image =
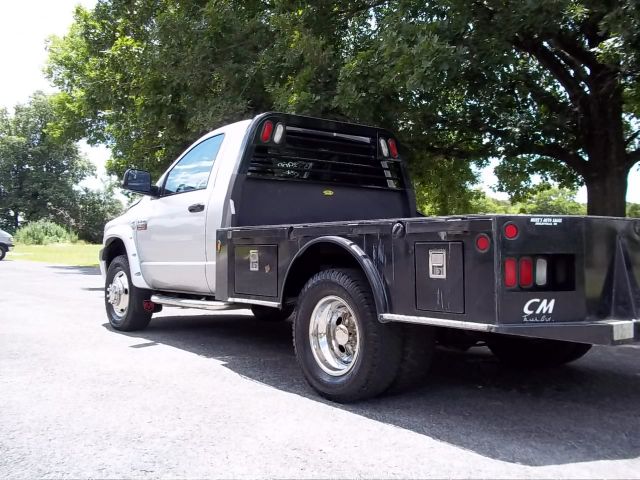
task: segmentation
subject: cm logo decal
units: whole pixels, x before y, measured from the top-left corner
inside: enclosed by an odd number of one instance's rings
[[[528,301],[524,306],[523,311],[526,315],[530,315],[535,313],[537,315],[546,314],[552,314],[555,304],[555,299],[547,300],[549,299],[539,299],[535,298]]]

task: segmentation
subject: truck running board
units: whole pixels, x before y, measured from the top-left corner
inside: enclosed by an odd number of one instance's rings
[[[158,295],[151,295],[151,301],[157,304],[187,308],[195,308],[216,311],[242,309],[248,307],[231,303],[209,300],[195,299],[178,297],[174,297],[166,295]]]

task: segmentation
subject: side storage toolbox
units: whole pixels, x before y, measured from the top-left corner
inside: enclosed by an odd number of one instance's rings
[[[276,297],[278,293],[278,249],[277,245],[236,245],[234,259],[235,293],[260,296]]]

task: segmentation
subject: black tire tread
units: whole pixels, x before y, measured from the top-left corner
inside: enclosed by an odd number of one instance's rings
[[[309,279],[302,291],[294,319],[293,332],[293,342],[297,360],[309,384],[326,398],[333,401],[344,403],[367,399],[378,395],[387,390],[397,374],[402,354],[401,332],[396,325],[381,324],[376,317],[376,309],[369,285],[363,274],[357,269],[336,268],[321,271]],[[342,388],[329,388],[311,374],[312,367],[305,365],[305,352],[301,350],[308,344],[308,336],[304,335],[299,339],[297,330],[300,326],[300,322],[304,320],[304,327],[308,330],[308,322],[299,317],[301,306],[310,291],[336,285],[347,291],[351,298],[345,298],[357,312],[362,331],[360,341],[364,341],[366,336],[367,344],[361,346],[359,362],[348,375],[353,374],[356,369],[362,370],[361,375]]]
[[[402,325],[403,335],[403,345],[401,362],[396,377],[389,388],[389,393],[400,393],[416,387],[424,383],[428,375],[431,362],[435,349],[435,329],[427,326],[406,324]]]

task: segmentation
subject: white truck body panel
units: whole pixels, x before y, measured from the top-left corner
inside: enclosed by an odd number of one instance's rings
[[[214,162],[206,189],[188,191],[157,198],[145,197],[121,216],[105,225],[105,246],[111,238],[120,238],[126,246],[134,284],[140,288],[203,293],[209,295],[215,293],[215,254],[216,232],[226,217],[222,211],[231,181],[230,180],[237,170],[243,149],[244,139],[251,120],[246,120],[222,127],[203,136],[181,154],[156,183],[161,188],[168,173],[193,147],[214,136],[224,134],[224,138]],[[204,210],[199,212],[189,212],[188,207],[196,204],[204,204]],[[101,269],[105,274],[105,265],[101,261]]]

